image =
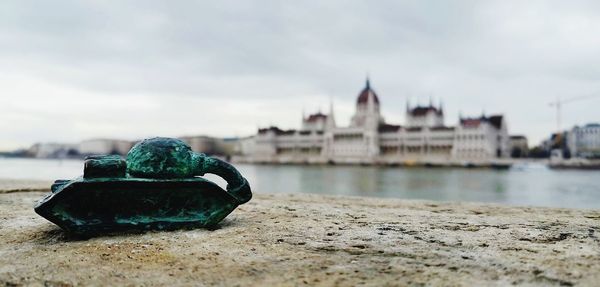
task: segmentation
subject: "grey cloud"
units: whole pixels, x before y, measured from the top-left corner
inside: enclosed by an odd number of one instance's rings
[[[539,140],[554,129],[554,113],[546,104],[557,97],[566,98],[600,91],[599,51],[600,43],[595,36],[600,28],[599,5],[596,1],[341,1],[170,1],[57,1],[18,1],[2,3],[0,11],[0,73],[39,80],[91,93],[98,93],[118,105],[121,95],[141,95],[164,106],[163,113],[193,115],[193,107],[177,110],[177,104],[189,105],[197,99],[218,99],[238,101],[254,101],[270,108],[286,109],[281,118],[273,119],[274,123],[295,124],[301,104],[313,110],[331,97],[340,105],[349,106],[362,86],[367,71],[381,98],[388,118],[401,119],[405,101],[427,103],[430,96],[436,101],[443,100],[448,113],[447,122],[453,125],[460,110],[465,114],[506,112],[512,130]],[[240,119],[221,119],[219,134],[251,133],[267,111],[261,110]],[[593,105],[573,105],[565,108],[565,126],[597,120]],[[36,133],[51,137],[48,131],[30,131],[27,136],[2,126],[0,132],[8,135],[6,141],[28,143],[37,139]],[[115,136],[152,134],[152,127],[139,124],[135,132],[115,126]],[[55,118],[55,126],[65,125],[67,121],[51,110],[46,117]],[[177,121],[164,123],[176,130]],[[144,112],[131,109],[132,117]],[[216,129],[206,127],[206,132],[215,133]],[[350,115],[340,114],[340,122]],[[196,131],[203,134],[204,128],[198,127]],[[110,127],[102,126],[109,134]]]

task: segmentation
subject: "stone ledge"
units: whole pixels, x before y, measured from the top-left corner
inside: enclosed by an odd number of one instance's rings
[[[251,202],[238,208],[215,230],[189,230],[122,235],[79,240],[67,237],[56,227],[34,213],[31,205],[45,193],[39,192],[14,192],[0,195],[0,285],[66,286],[75,285],[254,285],[261,286],[284,285],[332,285],[353,286],[418,285],[471,286],[516,284],[546,286],[595,285],[600,279],[600,211],[545,208],[513,207],[468,203],[447,203],[351,197],[339,197],[302,194],[276,195],[257,194]]]

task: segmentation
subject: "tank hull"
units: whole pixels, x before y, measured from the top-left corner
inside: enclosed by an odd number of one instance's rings
[[[216,184],[201,178],[173,179],[150,179],[138,178],[108,179],[98,178],[88,179],[80,178],[72,181],[58,181],[53,185],[51,193],[40,201],[34,208],[38,214],[61,227],[68,232],[81,235],[94,235],[107,232],[142,230],[170,230],[183,228],[208,227],[216,225],[238,206],[239,202]]]

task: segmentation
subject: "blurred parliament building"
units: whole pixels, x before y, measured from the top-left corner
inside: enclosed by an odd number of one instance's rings
[[[510,157],[510,138],[508,134],[506,121],[502,115],[483,116],[468,118],[460,117],[458,126],[445,126],[444,121],[444,111],[441,105],[435,106],[431,103],[427,106],[419,106],[411,107],[407,105],[405,126],[387,123],[380,112],[380,100],[367,79],[366,84],[356,99],[356,110],[349,127],[336,126],[333,105],[330,105],[328,114],[319,113],[303,116],[301,130],[283,130],[273,126],[259,129],[257,134],[239,142],[238,151],[242,156],[236,160],[260,163],[320,163],[343,164],[471,164],[489,164]]]

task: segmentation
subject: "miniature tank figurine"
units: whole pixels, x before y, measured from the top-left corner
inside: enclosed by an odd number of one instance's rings
[[[127,155],[126,161],[119,156],[111,155],[89,157],[85,159],[83,176],[72,180],[56,180],[51,187],[51,192],[35,205],[35,212],[70,233],[81,235],[93,235],[118,231],[143,230],[169,230],[183,228],[208,227],[216,225],[239,205],[247,202],[253,197],[247,180],[231,165],[216,158],[193,152],[190,147],[180,140],[168,138],[153,138],[144,140],[133,147]],[[214,183],[200,177],[206,173],[216,174],[227,181],[227,187],[225,191]]]

